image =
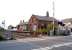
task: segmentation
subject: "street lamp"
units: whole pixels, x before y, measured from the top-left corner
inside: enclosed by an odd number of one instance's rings
[[[5,30],[5,21],[6,20],[2,21],[2,24]]]

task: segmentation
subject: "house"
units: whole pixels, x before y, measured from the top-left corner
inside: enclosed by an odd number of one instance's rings
[[[57,35],[61,35],[65,34],[65,29],[66,31],[65,24],[61,21],[59,21],[58,24]]]
[[[24,22],[24,19],[23,21],[21,20],[19,24],[17,26],[17,31],[19,32],[28,31],[28,22]]]
[[[68,19],[64,19],[63,21],[65,24],[65,26],[72,30],[72,18],[66,18]]]
[[[28,24],[29,26],[29,30],[31,31],[35,31],[40,28],[42,29],[43,28],[47,28],[48,24],[53,23],[54,20],[54,24],[57,24],[58,26],[58,22],[54,17],[50,17],[48,12],[46,12],[46,16],[33,15],[31,17]]]
[[[68,18],[66,19],[65,19],[61,21],[58,22],[58,32],[57,30],[58,34],[59,35],[68,35],[72,34],[71,32],[72,26],[72,18]]]
[[[67,30],[70,30],[72,32],[72,18],[68,18],[63,20],[61,20],[65,23],[65,27],[69,29]],[[72,33],[71,33],[71,34],[72,34]]]
[[[25,23],[23,19],[23,21],[21,20],[19,24],[15,27],[14,27],[11,25],[8,26],[8,30],[6,30],[5,35],[6,39],[10,39],[10,38],[14,39],[25,38],[27,36],[29,36],[28,25],[28,23],[26,21]]]

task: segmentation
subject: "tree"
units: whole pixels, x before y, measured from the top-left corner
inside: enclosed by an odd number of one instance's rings
[[[55,30],[56,29],[58,28],[58,25],[56,24],[50,23],[50,25],[49,23],[47,27],[48,31],[53,30],[53,26]]]
[[[43,29],[39,28],[36,30],[37,34],[41,34],[48,33],[52,30],[53,30],[53,26],[55,30],[59,27],[57,26],[59,25],[51,23],[47,25],[47,28],[41,28]]]
[[[0,31],[5,31],[5,29],[1,27],[0,26]]]
[[[13,29],[15,27],[11,25],[10,26],[9,24],[8,29]]]
[[[0,41],[3,40],[4,40],[3,33],[4,35],[5,29],[1,27],[0,27]]]
[[[52,23],[48,24],[48,25],[47,29],[49,33],[52,29],[53,31],[53,28],[54,26],[54,30],[53,34],[56,35],[56,31],[58,27],[58,24],[55,24]]]

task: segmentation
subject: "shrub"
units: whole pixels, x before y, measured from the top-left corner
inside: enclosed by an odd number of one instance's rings
[[[3,36],[1,34],[0,37],[0,41],[5,40]]]

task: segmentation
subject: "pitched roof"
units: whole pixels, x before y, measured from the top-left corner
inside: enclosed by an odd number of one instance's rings
[[[72,18],[68,18],[61,21],[65,22],[64,23],[72,22]]]
[[[43,16],[35,15],[31,15],[37,18],[38,20],[49,21],[54,21],[52,20],[57,21],[54,17]]]

